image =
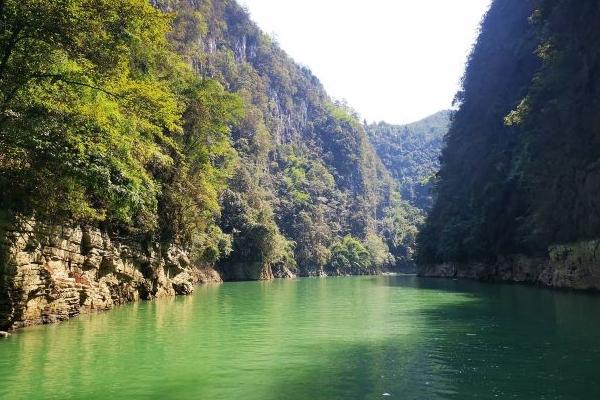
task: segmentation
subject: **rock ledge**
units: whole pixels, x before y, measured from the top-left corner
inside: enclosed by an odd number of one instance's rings
[[[29,219],[0,226],[0,330],[12,330],[31,325],[51,323],[68,319],[83,313],[106,310],[127,302],[192,293],[196,284],[208,282],[221,282],[221,277],[213,269],[198,269],[191,265],[187,254],[182,248],[172,245],[162,245],[114,237],[102,230],[92,226],[59,226],[45,225]]]

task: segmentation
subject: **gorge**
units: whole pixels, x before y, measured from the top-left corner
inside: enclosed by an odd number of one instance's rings
[[[191,293],[198,282],[264,280],[280,277],[371,274],[385,271],[414,270],[413,257],[418,224],[423,221],[426,191],[420,182],[434,172],[448,115],[444,114],[434,132],[426,132],[429,124],[406,131],[413,143],[391,164],[383,164],[369,140],[379,136],[380,126],[363,126],[353,110],[330,99],[313,73],[291,60],[268,35],[262,33],[236,1],[162,1],[124,0],[117,2],[76,0],[65,2],[3,2],[3,39],[6,58],[1,67],[0,90],[2,97],[0,182],[0,331],[55,321],[137,300]],[[402,195],[395,178],[410,182],[411,196]],[[409,142],[402,135],[384,140],[402,147]],[[412,157],[412,149],[422,149],[418,159]],[[404,159],[411,168],[400,171]]]
[[[397,115],[430,116],[411,123],[370,120],[331,94],[336,92],[315,62],[316,74],[285,52],[294,49],[258,28],[243,0],[0,0],[0,399],[243,399],[254,400],[407,399],[411,400],[518,399],[595,400],[600,398],[600,313],[600,0],[344,1],[258,0],[271,20],[284,21],[275,9],[302,23],[294,28],[303,48],[322,56],[363,97],[363,108],[408,108]],[[445,90],[441,75],[453,75],[450,58],[459,59],[448,38],[459,38],[469,15],[479,15],[488,4],[453,104],[440,105],[432,98]],[[318,28],[332,33],[324,54],[311,47],[325,38]],[[413,105],[426,100],[428,111]],[[414,84],[421,99],[408,89]]]
[[[597,142],[600,138],[598,113],[600,97],[599,56],[600,32],[594,22],[600,14],[598,1],[507,1],[494,1],[482,25],[480,36],[473,50],[457,100],[460,105],[447,136],[438,177],[436,202],[420,234],[417,257],[422,275],[517,281],[562,288],[599,290],[599,261],[597,240],[600,235],[600,225],[596,216],[599,196]]]
[[[191,293],[197,283],[319,276],[374,274],[389,271],[412,271],[416,260],[420,275],[526,282],[564,288],[599,289],[597,204],[598,52],[599,34],[593,22],[599,11],[596,2],[494,0],[485,18],[456,99],[457,111],[443,111],[417,123],[401,127],[383,123],[360,123],[358,114],[344,103],[332,100],[309,69],[294,62],[271,37],[263,33],[236,1],[142,0],[101,1],[67,0],[66,2],[2,2],[2,35],[0,148],[0,330],[47,323],[137,300]]]

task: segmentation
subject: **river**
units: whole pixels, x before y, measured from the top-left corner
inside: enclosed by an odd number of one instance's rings
[[[131,304],[106,313],[82,316],[62,324],[27,328],[0,342],[0,399],[225,399],[264,400],[375,399],[600,399],[600,296],[585,293],[563,292],[524,286],[445,280],[422,279],[412,276],[365,277],[285,280],[201,286],[192,296]]]

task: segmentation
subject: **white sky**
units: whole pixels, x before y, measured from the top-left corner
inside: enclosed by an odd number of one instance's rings
[[[283,49],[297,61],[309,67],[325,86],[330,95],[337,99],[344,99],[365,118],[370,122],[384,120],[391,123],[408,123],[450,107],[464,70],[464,64],[477,34],[480,20],[490,4],[490,0],[238,0],[249,9],[253,20],[266,32],[275,36]]]

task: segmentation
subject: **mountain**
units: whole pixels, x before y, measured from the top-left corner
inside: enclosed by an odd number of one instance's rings
[[[495,0],[484,21],[479,38],[468,63],[462,89],[458,96],[460,105],[448,134],[436,187],[437,199],[419,239],[419,259],[425,273],[436,274],[435,265],[445,264],[444,274],[533,281],[548,285],[582,288],[598,288],[596,242],[600,237],[600,219],[597,215],[600,177],[598,143],[600,139],[600,31],[596,22],[600,16],[600,4],[593,0],[545,0],[534,2],[515,0]]]
[[[241,159],[223,199],[223,212],[220,225],[226,234],[233,234],[233,254],[220,262],[220,268],[227,275],[242,279],[248,274],[238,269],[258,268],[258,264],[270,263],[277,269],[294,268],[280,260],[294,260],[300,274],[344,273],[344,269],[361,273],[353,265],[370,264],[381,270],[409,261],[417,216],[413,209],[398,198],[395,183],[375,153],[354,111],[330,98],[316,77],[306,68],[297,64],[251,21],[247,12],[234,1],[209,2],[168,1],[157,3],[164,11],[176,12],[174,40],[198,75],[218,80],[229,91],[241,97],[245,103],[246,114],[242,122],[232,129],[233,146]],[[347,242],[344,238],[359,240],[370,255],[370,262],[357,264],[347,260],[334,266],[332,251]],[[270,226],[276,240],[266,240],[267,249],[258,246],[253,232],[247,230],[255,224]],[[278,241],[280,248],[293,250],[292,254],[256,260],[254,267],[246,265],[248,258],[280,249],[269,247]]]
[[[411,263],[420,212],[401,198],[396,184],[374,150],[354,110],[331,99],[311,71],[293,62],[271,37],[265,35],[235,1],[159,0],[80,0],[20,2],[2,1],[0,80],[0,308],[0,328],[55,321],[134,300],[189,293],[198,281],[265,279],[277,277],[376,273]]]
[[[437,172],[439,168],[439,159],[442,149],[444,137],[449,129],[452,111],[446,110],[436,113],[422,120],[406,125],[393,125],[383,122],[372,124],[366,126],[368,136],[378,155],[395,180],[399,182],[402,198],[408,201],[417,208],[427,211],[431,208],[433,200],[431,190],[432,186],[430,180]]]

